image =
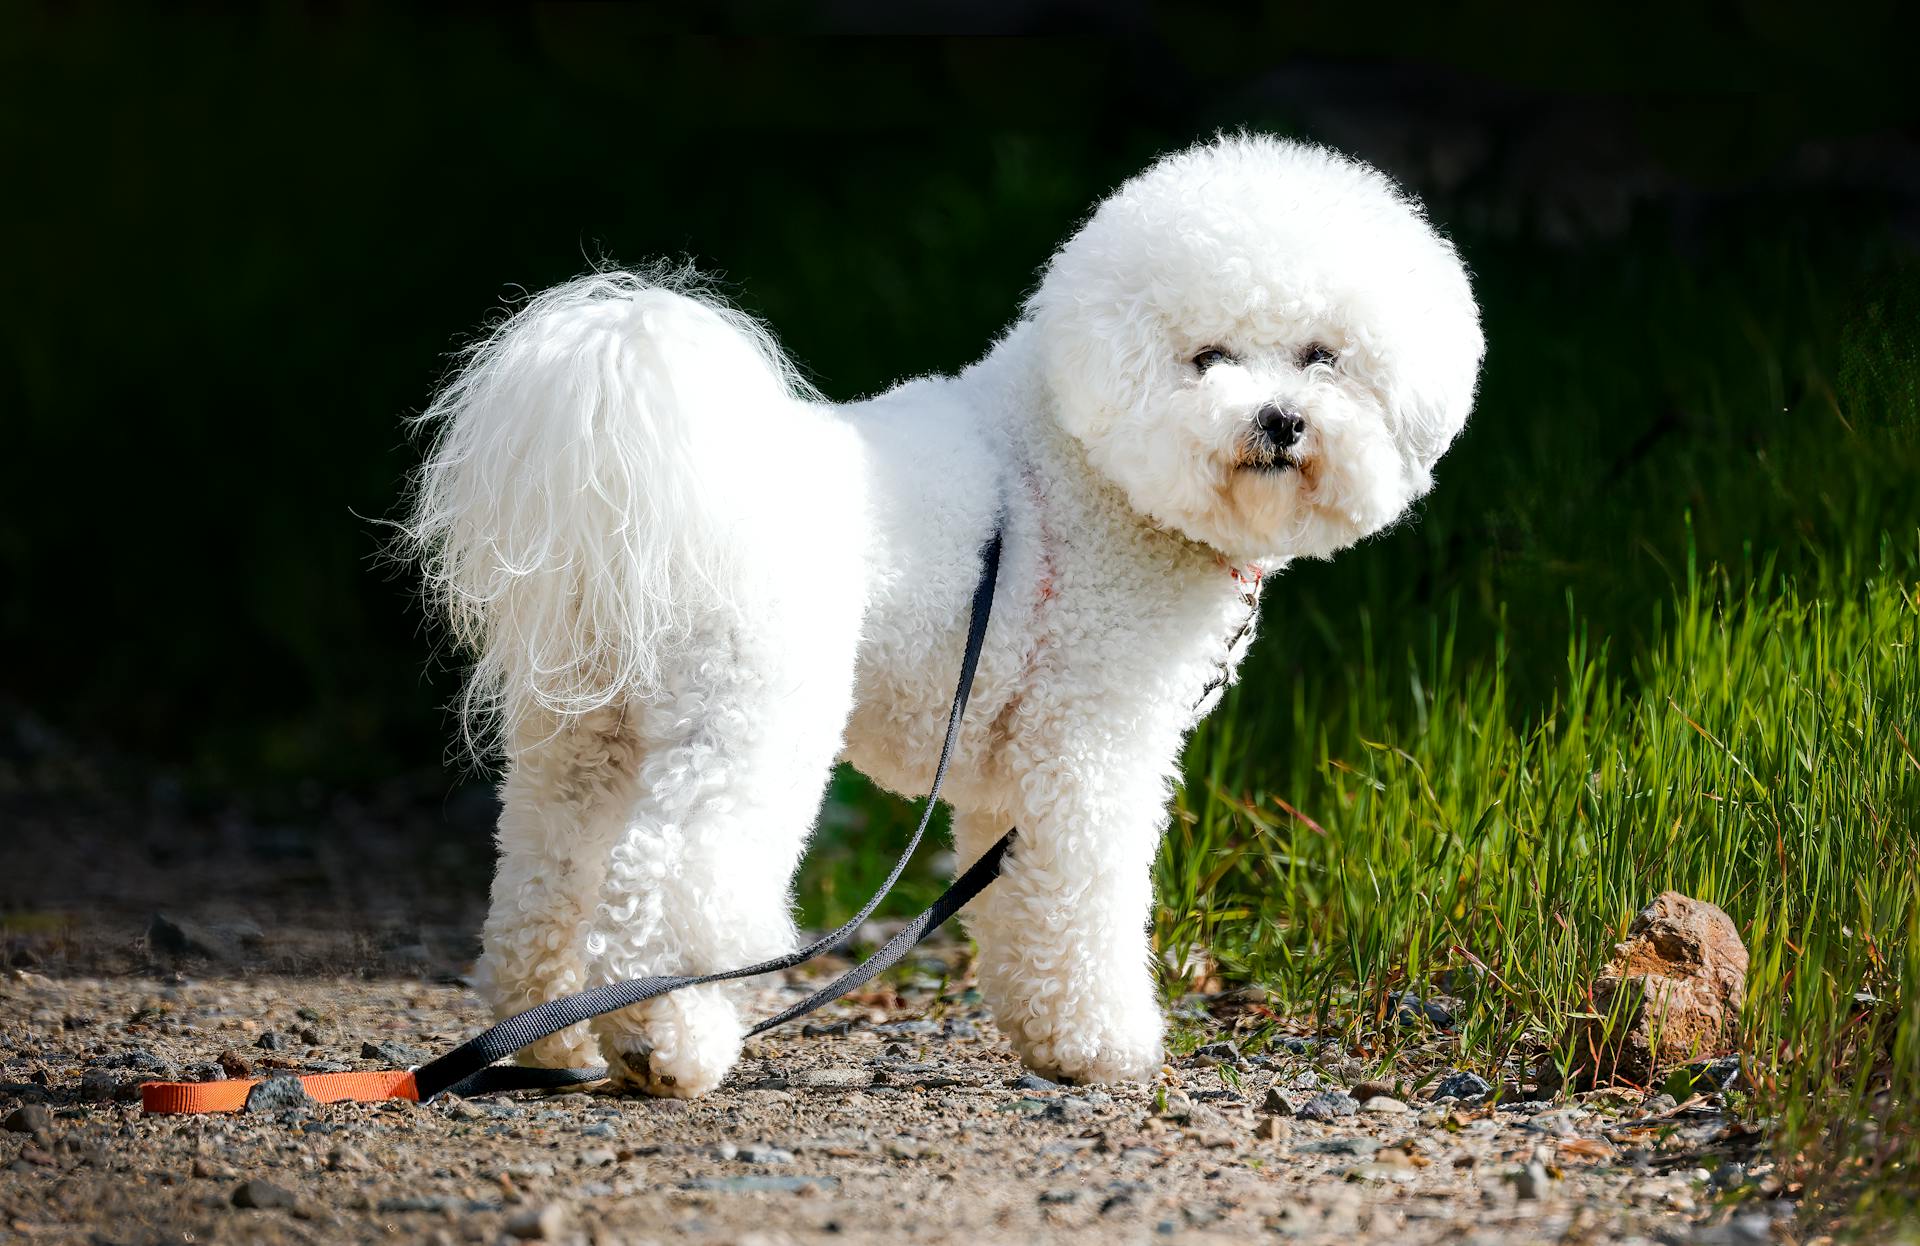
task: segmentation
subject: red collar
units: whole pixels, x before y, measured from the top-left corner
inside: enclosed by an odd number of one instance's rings
[[[1224,557],[1219,557],[1219,563],[1229,574],[1242,595],[1251,599],[1259,594],[1264,572],[1259,566],[1251,564],[1241,567],[1227,562]]]

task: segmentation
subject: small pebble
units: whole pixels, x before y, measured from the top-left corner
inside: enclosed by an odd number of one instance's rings
[[[233,1191],[230,1200],[233,1207],[268,1210],[293,1208],[297,1203],[297,1197],[292,1191],[263,1179],[255,1178],[244,1182]]]
[[[1485,1079],[1471,1072],[1458,1071],[1443,1077],[1433,1089],[1434,1098],[1452,1098],[1462,1100],[1474,1100],[1490,1094],[1493,1087]]]
[[[40,1136],[50,1134],[52,1121],[50,1114],[44,1105],[32,1104],[15,1109],[5,1120],[4,1127],[7,1131]]]
[[[523,1240],[557,1241],[565,1234],[569,1218],[567,1209],[563,1204],[553,1203],[537,1208],[529,1208],[514,1215],[506,1222],[506,1230],[512,1237]]]
[[[817,1069],[799,1070],[789,1074],[787,1080],[790,1086],[797,1089],[828,1090],[841,1090],[862,1088],[870,1082],[871,1076],[866,1070],[844,1067],[830,1067]]]
[[[1360,1105],[1350,1096],[1341,1092],[1324,1092],[1309,1099],[1298,1108],[1296,1114],[1303,1120],[1326,1121],[1356,1114]]]
[[[1379,1182],[1387,1181],[1402,1182],[1414,1180],[1415,1175],[1409,1168],[1396,1164],[1377,1162],[1366,1162],[1349,1169],[1344,1173],[1344,1178],[1349,1181],[1364,1182],[1368,1181]]]
[[[1052,1091],[1060,1089],[1060,1084],[1030,1072],[1024,1072],[1009,1084],[1012,1089],[1023,1091]]]
[[[1382,1144],[1376,1139],[1360,1135],[1346,1135],[1302,1143],[1294,1148],[1296,1154],[1346,1155],[1371,1159],[1381,1148]]]
[[[291,1109],[301,1109],[318,1106],[298,1078],[290,1075],[268,1077],[251,1088],[246,1098],[243,1110],[248,1113],[263,1113]]]
[[[1238,1066],[1243,1059],[1236,1045],[1228,1041],[1207,1044],[1195,1050],[1192,1057],[1195,1062],[1204,1066]]]
[[[1383,1115],[1404,1114],[1411,1111],[1406,1103],[1398,1099],[1384,1095],[1377,1095],[1368,1098],[1359,1109],[1363,1114]]]
[[[360,1053],[363,1060],[375,1060],[401,1068],[411,1068],[426,1059],[426,1053],[422,1049],[391,1041],[363,1042]]]
[[[1269,1086],[1261,1106],[1262,1111],[1276,1117],[1289,1117],[1295,1114],[1295,1107],[1278,1086]]]
[[[92,1102],[103,1102],[113,1100],[120,1091],[121,1077],[116,1071],[104,1068],[90,1068],[82,1074],[79,1091],[81,1100]]]
[[[352,1147],[345,1144],[340,1144],[333,1147],[328,1154],[326,1166],[330,1171],[365,1171],[370,1165],[364,1154]]]

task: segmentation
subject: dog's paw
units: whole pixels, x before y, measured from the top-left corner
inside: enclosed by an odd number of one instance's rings
[[[733,1002],[717,988],[692,988],[664,999],[597,1019],[593,1024],[607,1059],[610,1080],[618,1087],[660,1097],[695,1098],[716,1088],[737,1061],[746,1031]]]
[[[1160,1070],[1163,1058],[1161,1019],[1156,1009],[1147,1009],[1142,1013],[1075,1024],[1051,1023],[1044,1018],[1030,1017],[1006,1029],[1018,1055],[1029,1069],[1051,1080],[1081,1084],[1148,1080]]]

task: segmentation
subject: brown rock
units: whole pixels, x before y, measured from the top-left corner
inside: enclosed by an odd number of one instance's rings
[[[1625,941],[1615,946],[1613,958],[1592,984],[1593,1010],[1600,1019],[1580,1019],[1572,1035],[1578,1080],[1651,1084],[1660,1070],[1687,1061],[1725,1054],[1733,1042],[1744,997],[1749,956],[1731,919],[1719,907],[1669,891],[1662,894],[1634,918]]]

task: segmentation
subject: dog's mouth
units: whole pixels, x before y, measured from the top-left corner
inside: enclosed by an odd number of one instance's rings
[[[1242,440],[1239,446],[1234,465],[1236,470],[1256,474],[1280,474],[1297,469],[1302,464],[1289,450],[1277,447],[1264,438],[1249,437]]]
[[[1317,487],[1320,470],[1319,460],[1313,456],[1294,453],[1298,448],[1283,450],[1261,443],[1243,444],[1234,464],[1234,475],[1279,480],[1290,475],[1296,477],[1300,490],[1311,491]]]

